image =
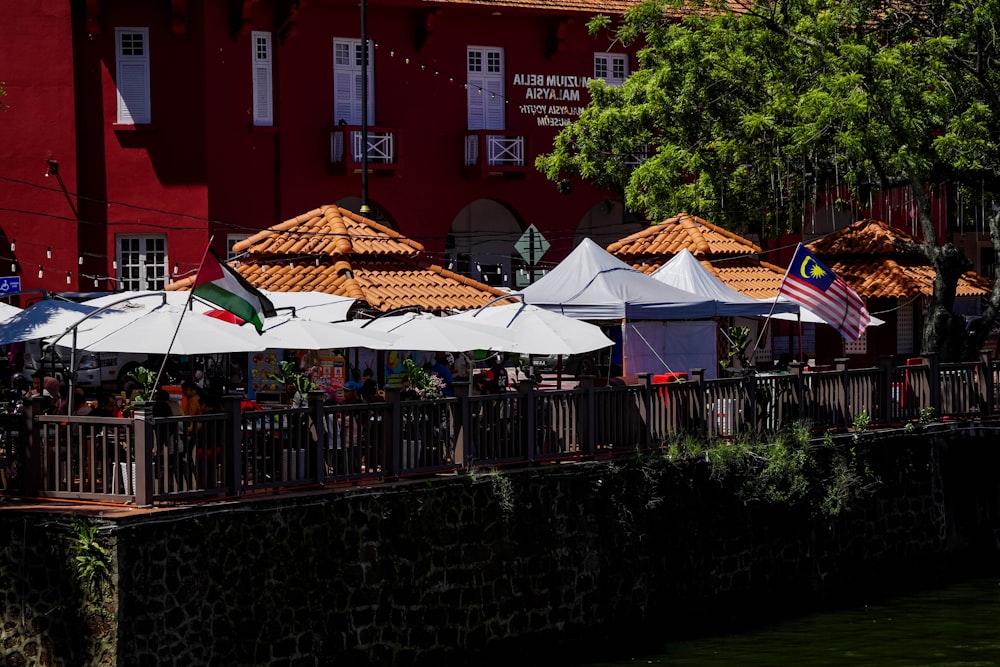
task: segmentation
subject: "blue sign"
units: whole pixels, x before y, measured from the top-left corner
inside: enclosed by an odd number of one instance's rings
[[[0,277],[0,295],[12,294],[20,292],[21,288],[20,276],[11,276],[9,277]]]

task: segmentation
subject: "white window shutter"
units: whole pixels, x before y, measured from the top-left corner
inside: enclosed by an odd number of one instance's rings
[[[147,124],[151,122],[148,42],[148,28],[117,28],[116,32],[117,116],[116,122],[122,124]]]
[[[273,122],[273,112],[271,35],[265,32],[253,31],[251,37],[253,64],[252,78],[253,98],[253,118],[255,126],[271,126]]]
[[[484,99],[487,94],[485,89],[486,83],[482,76],[474,76],[470,74],[468,78],[467,87],[468,121],[468,130],[477,130],[486,129],[486,115]]]
[[[505,110],[503,81],[502,77],[491,77],[487,79],[484,93],[486,113],[486,129],[495,130],[505,130]]]
[[[360,117],[354,113],[355,105],[355,95],[357,76],[353,71],[343,71],[338,69],[334,74],[335,116],[335,121],[338,125],[342,122],[349,125],[357,125],[360,121]]]

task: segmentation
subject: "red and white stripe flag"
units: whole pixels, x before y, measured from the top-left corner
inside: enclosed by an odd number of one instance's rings
[[[871,321],[871,317],[859,295],[839,276],[821,262],[803,245],[799,244],[779,291],[779,294],[807,308],[839,331],[845,340],[854,341],[860,338]]]

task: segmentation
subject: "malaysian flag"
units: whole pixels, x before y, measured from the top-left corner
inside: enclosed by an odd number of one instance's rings
[[[797,248],[778,294],[807,308],[839,331],[845,340],[854,341],[861,337],[871,320],[870,316],[860,296],[840,277],[816,258],[801,242]]]

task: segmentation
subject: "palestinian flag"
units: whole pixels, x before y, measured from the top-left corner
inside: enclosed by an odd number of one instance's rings
[[[270,300],[232,269],[221,261],[213,251],[209,249],[195,279],[193,290],[194,295],[221,308],[234,314],[243,320],[252,324],[259,334],[263,331],[263,317],[273,317],[276,313],[274,307]]]

